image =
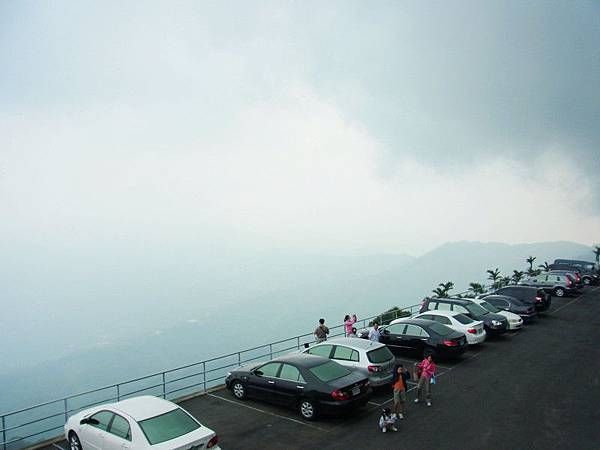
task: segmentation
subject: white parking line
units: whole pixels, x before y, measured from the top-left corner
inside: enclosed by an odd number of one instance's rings
[[[560,311],[566,307],[570,305],[576,301],[586,296],[583,294],[575,298],[569,302],[554,310],[548,313],[549,314],[553,314]],[[599,289],[600,289],[600,287],[597,287],[595,288],[588,292],[594,292]]]
[[[59,445],[55,443],[52,444],[52,445],[57,448],[61,450],[65,450],[64,448]]]
[[[212,394],[207,394],[207,396],[219,399],[226,402],[230,403],[256,411],[264,414],[283,419],[315,429],[320,431],[329,433],[330,431],[314,425],[304,422],[300,420],[278,414],[263,410],[240,402],[234,400],[228,399]]]

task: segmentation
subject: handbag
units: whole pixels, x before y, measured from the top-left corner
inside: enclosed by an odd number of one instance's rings
[[[436,384],[436,377],[434,376],[432,376],[430,380],[430,384]]]

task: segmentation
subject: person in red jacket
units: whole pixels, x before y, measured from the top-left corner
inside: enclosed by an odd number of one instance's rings
[[[417,370],[421,369],[420,370],[421,374],[418,382],[417,389],[417,398],[414,400],[415,404],[419,402],[421,398],[421,394],[424,389],[428,408],[431,406],[431,385],[435,383],[435,378],[436,366],[431,355],[429,355],[424,359],[420,363],[416,365]]]

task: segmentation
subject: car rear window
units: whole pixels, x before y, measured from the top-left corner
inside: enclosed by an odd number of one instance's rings
[[[316,377],[320,380],[324,382],[328,382],[346,376],[351,373],[348,369],[332,361],[330,361],[323,364],[310,368],[309,371]]]
[[[393,355],[386,345],[377,349],[372,350],[367,353],[367,358],[370,362],[375,364],[387,362],[394,358]]]
[[[437,323],[431,323],[428,328],[430,329],[439,335],[444,336],[451,334],[453,331],[452,329],[444,325]]]
[[[181,408],[178,408],[164,414],[147,419],[138,422],[150,445],[154,445],[177,438],[200,428],[200,425]]]
[[[463,314],[457,314],[452,317],[460,323],[463,324],[468,324],[474,321],[474,320]]]

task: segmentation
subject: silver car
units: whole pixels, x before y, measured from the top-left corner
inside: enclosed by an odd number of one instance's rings
[[[558,297],[563,297],[569,293],[575,292],[579,289],[574,280],[570,275],[564,274],[548,273],[544,273],[537,276],[531,277],[520,282],[519,285],[532,286],[543,288],[547,292]]]
[[[325,357],[334,360],[338,363],[363,374],[368,377],[372,386],[380,386],[391,382],[393,369],[395,365],[395,358],[387,346],[381,343],[360,338],[341,337],[329,339],[321,343],[316,344],[301,352]]]

